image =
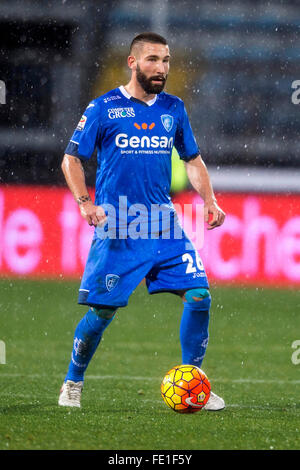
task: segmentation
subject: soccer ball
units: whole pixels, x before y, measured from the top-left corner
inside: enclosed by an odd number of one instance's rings
[[[161,395],[166,404],[173,410],[180,413],[192,413],[201,410],[208,400],[210,395],[211,386],[207,376],[201,369],[193,365],[180,365],[174,367],[167,372],[161,384]]]

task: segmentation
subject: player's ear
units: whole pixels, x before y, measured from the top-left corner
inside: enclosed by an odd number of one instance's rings
[[[135,70],[136,68],[137,61],[135,56],[131,55],[129,56],[128,57],[127,62],[128,66],[131,70]]]

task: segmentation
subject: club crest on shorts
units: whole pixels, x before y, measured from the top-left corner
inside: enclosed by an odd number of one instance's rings
[[[173,116],[166,114],[162,115],[161,116],[161,120],[164,127],[167,132],[170,132],[172,128],[174,123],[174,119]]]
[[[118,282],[120,278],[121,277],[115,274],[107,274],[106,277],[106,287],[109,292],[115,288],[118,283]]]

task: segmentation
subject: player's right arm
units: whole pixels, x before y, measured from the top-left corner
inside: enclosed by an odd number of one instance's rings
[[[96,226],[105,222],[105,213],[102,207],[94,205],[87,190],[84,170],[82,164],[83,161],[88,161],[94,152],[97,142],[100,136],[101,119],[100,110],[95,100],[88,105],[77,126],[65,150],[65,154],[61,165],[67,184],[79,206],[80,212],[83,218],[91,225]]]
[[[101,206],[97,206],[93,203],[88,191],[85,180],[85,175],[81,160],[77,157],[65,153],[61,167],[68,186],[79,206],[80,212],[82,216],[89,224],[94,226],[101,225],[104,223],[106,217],[105,212]]]

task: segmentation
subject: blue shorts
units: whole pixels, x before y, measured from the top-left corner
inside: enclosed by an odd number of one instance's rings
[[[182,239],[139,239],[135,240],[130,238],[124,239],[94,239],[88,256],[79,292],[78,303],[96,307],[123,307],[127,305],[129,298],[133,291],[145,277],[149,294],[161,292],[176,292],[198,287],[209,288],[207,277],[201,260],[198,253],[185,234]]]

